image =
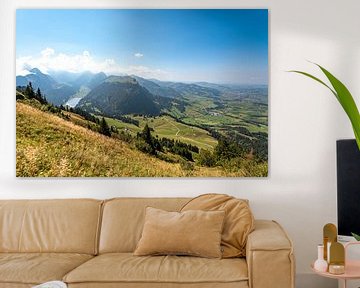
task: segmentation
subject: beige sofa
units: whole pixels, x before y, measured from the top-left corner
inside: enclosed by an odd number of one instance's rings
[[[72,288],[93,287],[146,288],[239,288],[243,287],[262,288],[294,288],[294,258],[291,242],[282,228],[275,222],[267,220],[256,220],[255,231],[249,234],[246,258],[222,259],[210,259],[182,256],[151,256],[139,257],[131,255],[141,235],[145,207],[150,206],[172,211],[178,210],[190,199],[180,198],[117,198],[104,201],[90,199],[44,200],[0,200],[0,288],[9,287],[28,287],[51,280],[62,280]]]

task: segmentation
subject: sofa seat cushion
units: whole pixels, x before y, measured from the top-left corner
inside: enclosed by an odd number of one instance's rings
[[[5,283],[32,284],[38,284],[54,280],[62,280],[63,276],[78,266],[92,258],[93,256],[85,254],[59,253],[0,253],[0,285]]]
[[[103,282],[114,283],[118,282],[131,283],[195,283],[231,283],[244,281],[247,285],[248,276],[247,265],[244,259],[209,259],[197,257],[181,256],[135,256],[130,253],[112,253],[98,256],[78,267],[64,277],[64,281],[71,284],[76,283],[99,283]]]

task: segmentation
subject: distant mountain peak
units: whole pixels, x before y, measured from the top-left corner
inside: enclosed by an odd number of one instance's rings
[[[37,68],[31,68],[33,69],[29,70],[30,73],[37,74],[45,74],[43,73]]]
[[[110,76],[103,82],[110,83],[122,83],[135,84],[133,85],[139,84],[137,80],[134,78],[130,76]]]
[[[153,115],[159,115],[160,109],[154,101],[154,96],[145,88],[139,84],[137,80],[129,76],[109,76],[99,85],[93,89],[83,98],[79,102],[78,106],[82,109],[90,113],[101,114],[106,116],[115,117],[118,115],[132,114]]]
[[[98,76],[102,76],[107,77],[107,75],[103,72],[99,72],[95,74]]]
[[[50,75],[42,73],[38,68],[32,68],[29,72],[29,74],[24,76],[16,76],[16,86],[26,86],[30,81],[34,89],[38,89],[39,88],[46,97],[47,101],[55,105],[59,105],[63,104],[67,101],[70,96],[76,93],[76,89],[68,85],[63,84],[59,83],[54,79]]]

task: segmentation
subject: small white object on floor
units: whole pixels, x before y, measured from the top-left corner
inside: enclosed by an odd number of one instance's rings
[[[47,282],[36,286],[31,287],[34,288],[67,288],[67,287],[66,283],[59,281],[49,281],[51,282]]]

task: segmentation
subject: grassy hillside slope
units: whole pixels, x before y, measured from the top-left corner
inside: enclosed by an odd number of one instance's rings
[[[17,151],[16,175],[20,177],[27,177],[42,176],[47,177],[64,176],[77,177],[85,176],[92,177],[101,176],[105,177],[136,176],[148,177],[155,176],[247,176],[243,171],[226,172],[219,168],[196,167],[192,170],[183,169],[180,164],[174,164],[166,162],[133,149],[126,143],[116,139],[110,138],[74,124],[49,113],[40,110],[23,103],[17,102],[16,106],[17,112],[16,128],[17,127],[16,147]]]
[[[107,123],[116,127],[121,130],[126,128],[132,135],[136,135],[137,132],[141,132],[147,123],[150,127],[154,129],[153,135],[157,136],[156,135],[160,138],[164,137],[167,138],[181,141],[185,143],[194,145],[200,148],[212,151],[217,144],[217,140],[209,135],[209,133],[205,130],[187,125],[177,122],[172,118],[168,116],[161,116],[153,118],[145,118],[141,116],[127,116],[139,121],[139,127],[132,124],[122,122],[116,119],[110,118],[106,118]]]

